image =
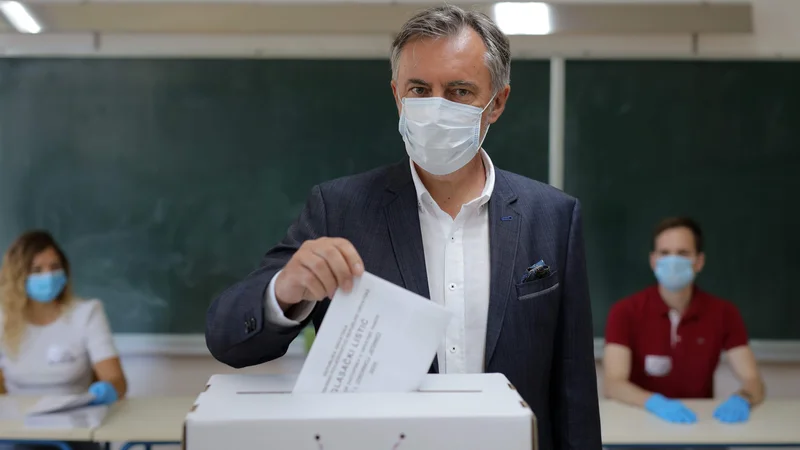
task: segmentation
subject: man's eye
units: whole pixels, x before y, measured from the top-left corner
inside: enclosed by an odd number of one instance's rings
[[[468,95],[470,95],[470,91],[469,91],[465,89],[456,89],[455,92],[458,97],[464,97]]]
[[[410,90],[413,94],[418,95],[424,95],[425,93],[425,88],[421,87],[414,87]]]

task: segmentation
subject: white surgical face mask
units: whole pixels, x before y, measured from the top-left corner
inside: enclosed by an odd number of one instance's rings
[[[399,131],[404,141],[408,156],[424,170],[435,175],[444,175],[452,173],[466,165],[479,152],[484,136],[480,136],[482,114],[493,101],[494,95],[487,106],[483,108],[452,102],[440,97],[412,98],[403,98],[399,126]]]

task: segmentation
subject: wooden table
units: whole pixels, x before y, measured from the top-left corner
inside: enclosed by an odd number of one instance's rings
[[[197,397],[140,397],[126,398],[114,405],[102,425],[94,430],[93,440],[97,442],[126,442],[121,450],[140,445],[146,448],[155,444],[179,443],[182,441],[184,420]]]
[[[600,401],[603,446],[607,447],[684,445],[690,446],[751,447],[779,447],[800,446],[800,400],[769,399],[752,411],[748,422],[737,424],[724,424],[713,418],[713,412],[722,400],[687,400],[683,403],[697,414],[698,421],[694,424],[677,424],[669,423],[644,410],[612,401]]]
[[[29,397],[0,395],[0,441],[20,443],[24,441],[28,443],[44,443],[68,448],[62,441],[92,441],[92,430],[87,428],[52,429],[34,428],[26,428],[24,424],[25,411],[38,401],[39,397]]]

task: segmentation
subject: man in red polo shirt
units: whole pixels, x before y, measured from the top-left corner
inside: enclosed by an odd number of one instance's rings
[[[606,397],[641,407],[669,422],[690,423],[697,421],[696,415],[677,398],[712,398],[714,374],[722,351],[726,351],[731,368],[741,383],[741,389],[718,406],[714,413],[715,419],[730,423],[747,421],[751,408],[763,400],[764,388],[754,356],[749,346],[746,328],[737,308],[731,303],[703,291],[694,284],[695,275],[703,269],[705,259],[701,229],[693,220],[686,218],[670,218],[661,222],[655,230],[649,262],[659,283],[618,302],[612,307],[607,320],[604,360],[604,392]]]

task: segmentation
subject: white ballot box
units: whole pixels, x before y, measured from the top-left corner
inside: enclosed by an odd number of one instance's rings
[[[420,388],[414,392],[297,394],[290,393],[295,382],[291,377],[266,375],[237,375],[214,375],[185,419],[183,450],[255,449],[286,450],[536,450],[536,425],[533,413],[503,374],[427,375]]]

